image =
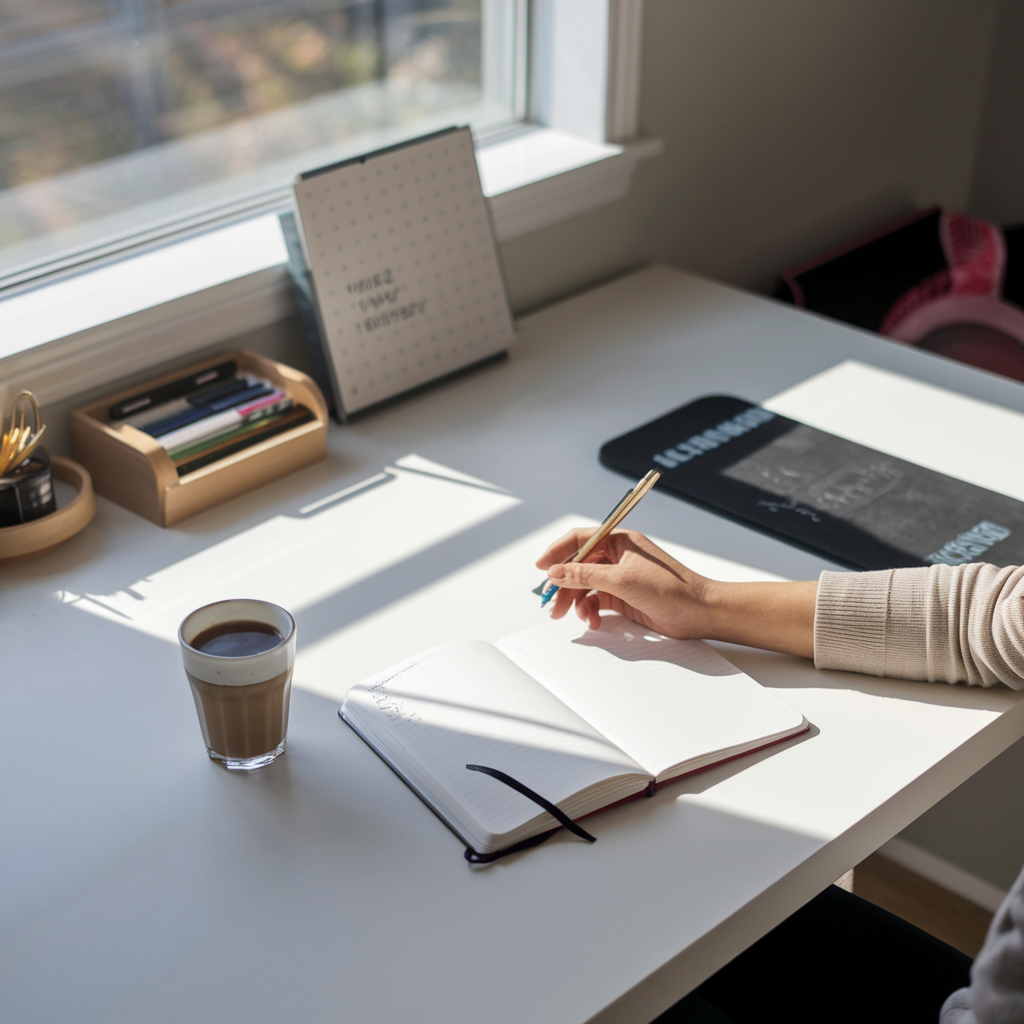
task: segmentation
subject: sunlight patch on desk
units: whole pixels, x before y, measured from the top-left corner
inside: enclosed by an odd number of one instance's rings
[[[398,600],[300,650],[293,685],[340,702],[352,685],[393,663],[441,643],[457,640],[483,640],[493,643],[507,635],[548,621],[534,589],[544,576],[533,564],[548,545],[571,528],[597,525],[595,521],[580,515],[566,515],[528,534],[518,540]],[[669,542],[657,540],[669,553],[702,574],[723,580],[780,580],[778,576]]]
[[[755,672],[755,678],[778,697],[800,710],[828,745],[830,759],[859,766],[857,772],[800,773],[798,800],[783,799],[782,789],[793,790],[794,778],[791,763],[804,755],[794,746],[767,751],[756,773],[733,772],[727,764],[681,781],[679,801],[830,841],[847,829],[851,810],[859,817],[869,815],[881,799],[913,785],[924,769],[969,740],[1017,702],[1010,692],[1002,700],[991,701],[991,692],[958,686],[965,700],[959,705],[915,701],[913,690],[947,685],[881,679],[882,692],[863,692],[858,685],[865,677],[852,673],[835,673],[846,678],[848,686],[827,687],[808,685],[821,677],[806,661],[807,673],[801,685],[773,687],[771,675]],[[750,672],[752,664],[739,657],[739,664]],[[813,736],[802,742],[816,743]]]
[[[1010,497],[1024,501],[1024,461],[1006,458],[1006,452],[1020,451],[1024,441],[1024,414],[854,360],[846,360],[762,402],[765,408],[859,444]],[[991,438],[993,443],[979,444],[979,438]]]
[[[210,602],[240,596],[271,601],[296,613],[520,504],[520,500],[498,488],[412,454],[361,483],[324,496],[291,514],[278,516],[149,575],[112,594],[60,593],[61,602],[175,643],[178,624],[190,610]]]

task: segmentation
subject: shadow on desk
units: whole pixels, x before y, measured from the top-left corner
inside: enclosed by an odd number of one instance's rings
[[[808,688],[855,691],[867,695],[939,706],[1002,712],[1016,704],[1024,695],[1001,684],[991,687],[875,677],[852,672],[816,670],[810,660],[724,643],[713,643],[715,647],[728,659],[763,685],[775,689],[803,689]]]
[[[658,825],[657,817],[664,819],[673,815],[673,809],[691,816],[695,813],[718,815],[720,811],[701,808],[698,813],[691,807],[679,808],[680,798],[704,793],[752,768],[756,765],[786,750],[812,740],[821,733],[813,723],[807,731],[766,748],[739,757],[724,763],[700,770],[663,784],[651,798],[644,797],[623,803],[617,807],[598,811],[584,819],[593,825],[586,826],[599,837],[607,837],[623,829],[634,830],[639,822]],[[563,829],[544,844],[548,847],[563,843],[580,844],[580,840]],[[486,866],[486,870],[510,864],[531,854],[529,849],[502,859]],[[743,817],[726,815],[722,818],[735,817],[736,821],[743,822]],[[756,830],[764,827],[765,822],[756,823]],[[746,841],[754,841],[752,833]]]

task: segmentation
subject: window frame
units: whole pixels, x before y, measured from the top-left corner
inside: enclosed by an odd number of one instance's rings
[[[107,257],[0,295],[0,386],[31,387],[44,406],[293,316],[294,303],[275,211],[234,218],[196,233]],[[530,119],[521,127],[477,140],[477,159],[500,243],[615,201],[627,195],[636,163],[661,151],[660,140],[638,138],[640,58],[643,0],[533,0],[530,11],[531,76],[527,87],[524,75],[518,98]],[[525,12],[516,18],[515,31],[526,32]]]

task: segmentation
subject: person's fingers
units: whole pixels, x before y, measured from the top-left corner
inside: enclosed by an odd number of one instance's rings
[[[546,570],[551,581],[561,589],[549,603],[552,618],[561,619],[575,606],[577,615],[593,629],[601,628],[601,611],[610,610],[625,616],[649,628],[674,636],[705,635],[707,628],[706,589],[709,582],[677,561],[643,535],[631,530],[614,531],[581,562],[567,562],[593,533],[588,529],[580,528],[569,532],[553,544],[537,564]]]
[[[615,594],[618,565],[601,562],[588,562],[579,563],[566,563],[549,566],[549,578],[559,586],[571,590],[606,590]]]
[[[561,563],[574,556],[592,536],[596,528],[592,527],[580,527],[569,531],[552,544],[535,563],[537,568],[546,569],[555,564]],[[588,557],[588,561],[602,556],[611,561],[616,561],[618,552],[624,544],[631,544],[634,536],[643,537],[630,531],[615,530],[600,541]]]
[[[600,628],[600,610],[611,610],[637,621],[641,621],[642,613],[627,602],[612,594],[602,591],[591,591],[576,601],[577,611],[581,618],[585,618],[592,624],[592,628]]]
[[[561,619],[569,610],[572,607],[574,600],[584,595],[586,591],[575,591],[571,589],[564,588],[560,588],[547,606],[553,619]]]
[[[599,629],[601,624],[600,615],[601,602],[600,597],[596,592],[589,592],[576,600],[576,613],[580,619],[586,621],[591,629]]]
[[[536,567],[540,569],[546,569],[552,565],[563,562],[567,559],[572,557],[594,532],[594,528],[573,528],[550,545],[536,562]]]

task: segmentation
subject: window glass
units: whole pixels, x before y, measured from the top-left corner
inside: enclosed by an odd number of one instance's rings
[[[477,132],[504,126],[521,116],[515,105],[525,73],[519,0],[0,0],[0,278],[30,277],[57,258],[108,251],[141,238],[281,200],[295,173],[449,124],[471,124]]]

